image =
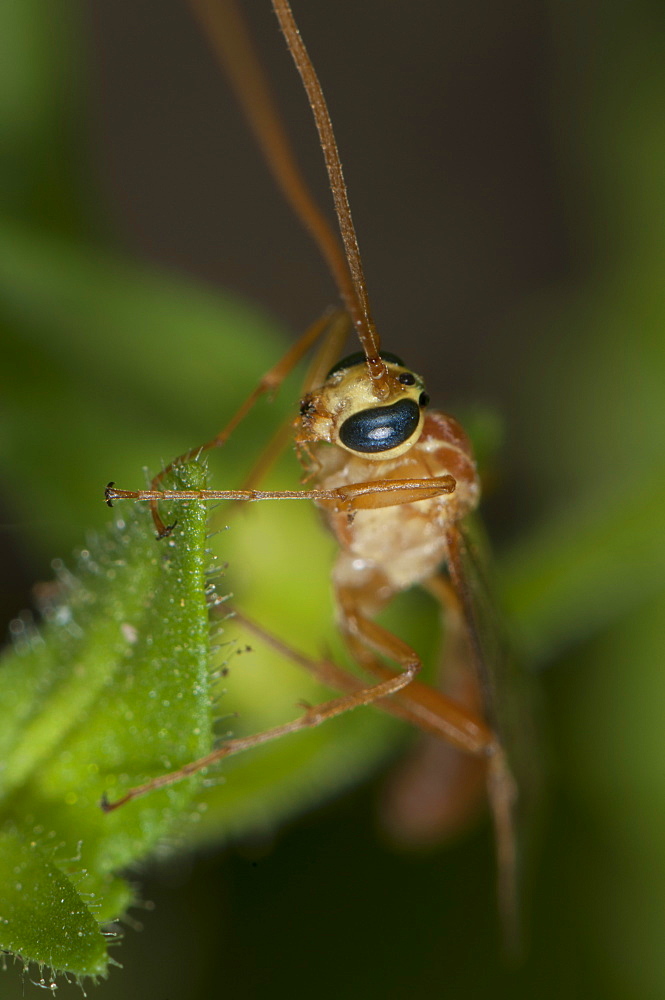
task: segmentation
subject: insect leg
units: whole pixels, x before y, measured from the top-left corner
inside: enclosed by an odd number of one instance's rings
[[[383,710],[447,741],[466,753],[486,756],[493,737],[491,730],[474,714],[434,688],[413,679],[396,697],[377,702]],[[224,603],[225,612],[232,611],[236,619],[255,635],[282,655],[304,669],[326,686],[345,692],[356,692],[365,686],[360,678],[329,660],[316,660],[304,654],[251,619],[236,608]],[[359,639],[349,634],[346,638],[358,664],[383,679],[395,676],[395,672],[380,662]],[[385,637],[391,634],[381,630]]]
[[[105,500],[111,507],[116,499],[129,499],[156,502],[163,500],[224,500],[250,502],[265,500],[308,500],[331,503],[337,510],[351,513],[355,510],[364,508],[390,506],[400,503],[408,503],[430,498],[453,492],[456,484],[452,476],[447,475],[428,479],[370,481],[327,490],[321,489],[285,491],[237,490],[149,490],[131,491],[116,489],[114,482],[108,485],[105,492]],[[188,455],[191,459],[196,452]]]
[[[151,484],[153,494],[158,491],[159,485],[165,476],[176,466],[196,458],[204,452],[224,445],[236,428],[247,415],[262,395],[276,391],[303,356],[320,337],[332,330],[331,336],[338,337],[338,328],[349,322],[339,311],[327,313],[309,327],[302,336],[287,352],[261,379],[255,388],[244,401],[223,429],[212,439],[178,456],[155,476]],[[158,512],[157,501],[162,497],[133,496],[137,499],[150,499],[151,512],[159,538],[163,537],[173,530],[165,525]],[[107,501],[114,498],[106,495]]]
[[[433,687],[414,679],[400,694],[398,698],[381,706],[405,719],[424,731],[438,737],[464,753],[486,757],[492,752],[493,733],[480,717]],[[362,600],[358,593],[346,588],[338,588],[337,598],[340,609],[340,624],[346,642],[356,662],[364,669],[382,679],[394,676],[394,670],[383,663],[376,654],[401,664],[404,649],[411,650],[403,641],[359,611]]]
[[[329,328],[313,359],[304,379],[301,394],[304,395],[323,382],[327,373],[340,355],[345,341],[351,329],[351,323],[347,313],[340,311],[331,315]],[[293,420],[289,417],[277,430],[266,446],[242,483],[243,490],[256,488],[293,438]]]
[[[494,760],[495,736],[485,723],[469,708],[459,704],[437,690],[416,680],[411,680],[396,696],[384,699],[377,695],[376,700],[381,708],[437,737],[440,745],[448,745],[464,752],[465,756],[459,755],[461,760],[481,758],[483,765],[482,776],[486,777],[488,760]],[[383,679],[394,677],[395,673],[381,663],[367,647],[393,659],[403,656],[412,657],[416,655],[407,645],[376,624],[358,615],[350,595],[342,594],[351,630],[347,635],[350,647],[360,665]],[[234,616],[255,635],[326,685],[347,692],[358,692],[365,690],[359,678],[329,660],[315,660],[305,655],[234,608]],[[368,691],[377,691],[376,687]]]
[[[486,799],[487,757],[461,752],[448,741],[425,732],[393,770],[384,790],[382,808],[383,824],[397,843],[414,847],[438,844],[462,831],[480,815]],[[435,688],[478,720],[483,718],[482,698],[477,678],[470,662],[465,629],[458,600],[448,580],[440,575],[423,584],[440,604],[442,612],[444,648],[440,657]],[[486,727],[488,744],[494,739],[490,729]]]
[[[419,668],[420,660],[406,644],[402,644],[401,652],[404,671],[369,687],[360,686],[354,691],[315,706],[308,707],[303,715],[292,721],[250,736],[226,741],[209,754],[174,771],[156,777],[142,785],[133,788],[120,798],[112,802],[103,797],[101,804],[104,811],[109,812],[149,792],[166,787],[189,777],[225,758],[293,733],[315,727],[350,710],[393,695],[407,685]]]

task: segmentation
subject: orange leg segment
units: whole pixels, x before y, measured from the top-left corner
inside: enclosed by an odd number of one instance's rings
[[[392,713],[439,735],[468,752],[485,756],[491,749],[491,732],[480,722],[434,690],[413,680],[421,665],[418,655],[404,642],[373,622],[359,615],[347,602],[347,624],[350,634],[359,644],[399,663],[403,671],[397,673],[382,665],[371,670],[382,678],[378,683],[368,687],[352,674],[329,661],[317,662],[305,656],[237,612],[236,616],[256,634],[326,684],[345,692],[342,696],[309,708],[297,719],[257,734],[225,742],[209,754],[173,772],[158,776],[147,783],[132,789],[117,801],[110,802],[105,799],[102,804],[105,811],[111,811],[147,793],[180,781],[225,758],[290,734],[317,726],[352,709],[376,702]],[[397,702],[392,696],[401,692],[405,700]],[[436,717],[439,712],[442,717],[437,723]],[[368,665],[363,657],[362,666]]]
[[[165,490],[151,490],[129,491],[117,489],[113,483],[108,484],[105,493],[105,500],[111,506],[116,499],[129,499],[156,502],[164,500],[223,500],[252,502],[264,500],[308,500],[331,503],[339,510],[351,513],[355,510],[385,507],[424,500],[454,492],[456,485],[455,479],[449,475],[425,479],[372,480],[328,490],[319,489],[287,491],[233,490],[220,491],[208,490],[173,491]],[[194,453],[182,459],[192,458]],[[161,478],[168,469],[159,474]]]
[[[142,491],[150,495],[131,495],[135,499],[143,499],[150,500],[152,515],[159,538],[169,534],[173,526],[167,527],[161,518],[156,503],[164,497],[158,489],[159,484],[174,467],[196,458],[204,452],[223,446],[237,427],[252,409],[261,396],[275,392],[307,352],[320,337],[327,334],[324,344],[326,348],[329,341],[337,344],[342,336],[346,336],[349,326],[348,316],[340,311],[334,311],[326,314],[310,326],[301,337],[287,352],[263,377],[222,430],[212,439],[180,455],[171,462],[153,478],[151,491]],[[253,499],[253,497],[233,497],[225,496],[220,499]],[[108,497],[108,489],[106,497],[107,502],[118,497]],[[187,499],[186,494],[181,494],[179,499]]]
[[[175,771],[161,775],[142,785],[131,789],[119,799],[111,802],[104,797],[101,804],[104,811],[109,812],[149,792],[168,786],[191,776],[225,758],[296,732],[315,727],[350,710],[388,697],[395,694],[408,685],[421,665],[418,656],[402,643],[404,658],[402,673],[395,674],[369,687],[358,686],[351,692],[313,707],[308,707],[304,714],[295,720],[247,737],[227,741],[204,757],[190,763]]]

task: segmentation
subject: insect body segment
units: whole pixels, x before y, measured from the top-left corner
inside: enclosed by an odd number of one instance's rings
[[[388,587],[389,596],[435,575],[447,557],[446,531],[476,507],[480,493],[479,480],[469,442],[460,426],[452,417],[434,411],[422,419],[420,435],[415,444],[403,446],[381,456],[358,454],[350,457],[348,452],[318,444],[311,449],[319,483],[324,490],[341,489],[350,484],[365,481],[376,484],[376,506],[357,510],[352,522],[332,504],[322,501],[319,505],[324,509],[329,524],[342,548],[334,574],[336,582],[357,587],[357,581],[370,567],[384,579],[377,589],[383,594]],[[384,505],[380,490],[381,482],[395,485],[413,483],[413,492],[397,490],[390,495],[393,502]],[[435,491],[435,484],[447,481],[455,488]],[[426,483],[434,487],[428,497],[423,490]]]
[[[301,415],[296,431],[296,443],[324,441],[339,446],[353,455],[360,454],[371,460],[381,461],[401,455],[414,445],[422,432],[424,420],[424,410],[428,400],[422,379],[404,367],[403,362],[394,355],[382,352],[381,358],[386,362],[389,390],[385,400],[378,401],[372,384],[368,378],[364,354],[356,354],[344,359],[332,368],[323,385],[305,396],[301,403]]]

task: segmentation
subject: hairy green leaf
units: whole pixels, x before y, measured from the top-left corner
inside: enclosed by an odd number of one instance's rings
[[[53,847],[44,851],[36,840],[28,840],[9,828],[0,831],[0,882],[2,886],[0,925],[0,947],[19,955],[27,962],[32,961],[45,964],[52,969],[81,976],[97,976],[105,973],[107,965],[106,941],[90,904],[77,890],[77,884],[81,879],[80,873],[74,878],[62,869],[69,866],[53,861]]]
[[[30,894],[14,889],[2,903],[12,920],[0,925],[0,946],[19,953],[25,959],[82,975],[97,975],[105,968],[102,953],[91,937],[99,922],[117,917],[132,895],[116,884],[115,873],[143,859],[164,836],[183,826],[199,779],[194,777],[107,816],[99,807],[102,794],[110,797],[204,754],[211,746],[210,644],[206,589],[207,551],[205,507],[192,501],[179,507],[177,525],[169,539],[156,543],[149,511],[142,505],[127,505],[109,530],[81,552],[73,572],[59,566],[58,583],[44,590],[46,624],[40,631],[30,624],[15,628],[15,647],[0,666],[3,694],[0,704],[0,830],[5,833],[6,865],[25,868],[26,876],[1,885],[30,884]],[[178,471],[175,479],[180,488],[203,488],[204,470],[192,464]],[[62,925],[52,909],[53,884],[76,920]],[[76,857],[76,883],[69,879],[73,863],[59,860]]]

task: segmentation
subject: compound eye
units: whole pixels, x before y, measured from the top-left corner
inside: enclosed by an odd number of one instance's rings
[[[340,427],[339,436],[341,441],[349,450],[361,453],[372,453],[388,451],[406,442],[415,433],[420,421],[420,409],[414,401],[409,399],[403,399],[391,405],[362,410],[349,417]]]

